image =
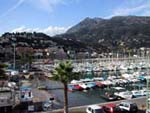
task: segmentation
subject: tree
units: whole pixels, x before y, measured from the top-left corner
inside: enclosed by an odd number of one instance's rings
[[[3,64],[0,64],[0,80],[6,80],[7,78],[7,76],[6,76],[4,68],[7,66]]]
[[[7,80],[7,76],[6,76],[4,68],[7,66],[4,64],[0,64],[0,88],[2,86],[3,87],[5,83],[5,80]]]
[[[33,57],[33,52],[29,51],[24,51],[20,53],[20,61],[21,65],[23,65],[28,64],[28,68],[30,68],[33,60],[32,55]]]
[[[52,79],[58,81],[59,81],[63,84],[64,88],[64,113],[68,113],[68,90],[67,92],[68,88],[67,86],[68,82],[70,82],[72,80],[77,78],[77,73],[73,72],[73,67],[71,62],[69,61],[63,61],[61,62],[60,62],[58,66],[54,69],[52,75],[53,73],[53,75]]]

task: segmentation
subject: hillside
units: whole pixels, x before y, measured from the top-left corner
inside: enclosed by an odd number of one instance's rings
[[[62,38],[61,39],[54,37],[56,38],[53,38],[43,33],[35,33],[37,32],[31,33],[23,32],[21,33],[4,33],[0,38],[0,48],[13,47],[13,43],[14,44],[18,47],[30,47],[36,49],[40,49],[45,48],[52,47],[56,46],[66,48],[66,49],[71,48],[78,51],[79,50],[81,49],[84,50],[86,49],[86,45],[84,45],[84,44],[70,39]]]
[[[39,48],[45,48],[49,47],[58,46],[65,47],[65,49],[68,49],[78,51],[76,52],[83,51],[95,51],[99,53],[104,52],[118,51],[127,50],[125,51],[132,50],[136,50],[142,47],[150,48],[150,17],[127,16],[118,16],[110,19],[94,18],[86,18],[82,21],[68,30],[66,33],[52,37],[42,33],[25,33],[27,32],[19,33],[4,33],[0,38],[0,47],[4,48],[8,46],[13,46],[13,43],[16,43],[16,46],[26,47]]]
[[[60,38],[64,37],[69,39],[73,39],[77,41],[83,42],[87,44],[87,46],[93,47],[94,49],[95,45],[97,47],[101,46],[104,47],[109,50],[118,50],[122,48],[133,49],[137,49],[141,47],[150,47],[150,17],[129,16],[117,16],[110,19],[93,18],[87,18],[82,21],[78,24],[69,29],[65,34],[59,35]]]

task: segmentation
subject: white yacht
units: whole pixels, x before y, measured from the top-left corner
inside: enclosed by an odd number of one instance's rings
[[[132,97],[132,92],[128,91],[122,91],[124,92],[119,92],[117,94],[117,92],[113,94],[124,99],[131,99]]]

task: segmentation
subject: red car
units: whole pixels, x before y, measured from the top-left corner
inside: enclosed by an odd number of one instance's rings
[[[103,106],[103,110],[107,113],[122,113],[121,109],[117,106],[115,105],[117,104],[107,104]]]

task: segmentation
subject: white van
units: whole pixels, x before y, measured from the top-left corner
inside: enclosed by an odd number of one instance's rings
[[[97,105],[91,105],[86,108],[86,113],[105,113],[102,107]]]
[[[123,112],[136,113],[138,112],[138,108],[137,104],[129,101],[124,101],[126,102],[122,102],[117,106],[122,109]]]

